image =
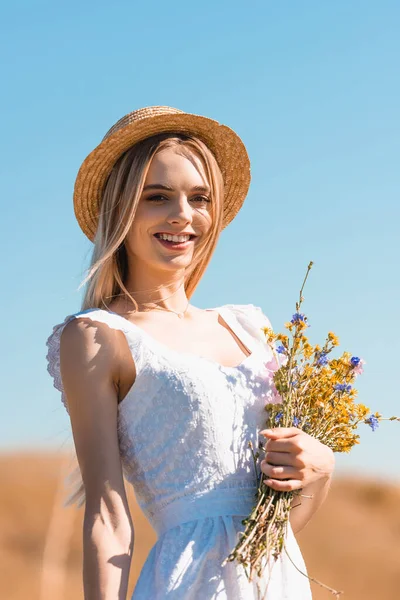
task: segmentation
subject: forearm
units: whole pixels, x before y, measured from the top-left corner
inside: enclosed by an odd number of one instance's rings
[[[332,479],[332,473],[307,486],[300,490],[298,490],[301,495],[308,496],[312,496],[312,498],[305,498],[298,495],[294,496],[291,506],[292,506],[289,518],[292,529],[295,534],[302,530],[325,500],[329,491]]]
[[[119,532],[111,529],[98,519],[92,523],[85,523],[83,537],[83,576],[84,596],[85,600],[126,600],[134,538],[133,529],[126,528]]]

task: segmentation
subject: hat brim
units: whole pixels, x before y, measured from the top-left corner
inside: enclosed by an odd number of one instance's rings
[[[154,115],[142,118],[117,130],[103,140],[86,158],[81,165],[75,182],[73,199],[75,215],[82,230],[89,239],[93,242],[97,228],[99,209],[105,183],[115,163],[122,154],[133,145],[147,138],[160,133],[174,132],[195,136],[203,140],[214,154],[221,170],[224,181],[224,204],[222,229],[226,227],[238,213],[246,197],[250,183],[250,161],[245,147],[239,136],[230,128],[206,117],[184,113]]]

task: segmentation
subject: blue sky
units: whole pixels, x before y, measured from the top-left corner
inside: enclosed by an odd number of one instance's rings
[[[366,359],[365,374],[358,380],[359,400],[388,416],[400,413],[400,395],[397,383],[399,282],[400,98],[399,62],[400,58],[400,4],[394,1],[356,1],[228,2],[76,2],[64,3],[15,1],[2,9],[0,35],[2,93],[0,97],[2,210],[0,229],[2,248],[2,381],[1,448],[33,447],[64,449],[72,444],[69,420],[46,369],[46,339],[55,324],[79,309],[83,290],[77,290],[88,266],[92,245],[80,231],[72,210],[72,188],[80,164],[114,122],[129,111],[148,105],[168,105],[213,118],[235,129],[247,146],[252,166],[252,185],[242,211],[222,234],[212,262],[192,300],[196,306],[211,307],[227,303],[251,303],[261,306],[277,330],[291,316],[309,260],[315,263],[306,287],[304,309],[311,323],[310,341],[317,344],[330,329],[340,337],[341,348]],[[374,434],[367,426],[360,428],[361,442],[349,455],[337,457],[337,470],[400,479],[397,445],[400,423],[384,422]]]

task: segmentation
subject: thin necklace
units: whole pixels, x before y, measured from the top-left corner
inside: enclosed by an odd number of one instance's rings
[[[190,301],[190,299],[184,311],[179,312],[163,307],[157,306],[153,308],[163,310],[176,314],[180,319],[184,318],[185,315],[189,307]]]

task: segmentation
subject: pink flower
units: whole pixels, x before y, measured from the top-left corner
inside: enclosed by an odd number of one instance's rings
[[[277,370],[282,366],[286,364],[289,358],[285,355],[279,355],[279,356],[278,360],[276,353],[273,353],[271,358],[270,360],[265,363],[264,363],[267,370],[275,372]]]
[[[274,355],[272,358],[264,364],[266,371],[266,378],[268,382],[268,386],[267,403],[277,404],[281,404],[283,400],[277,390],[273,380],[274,374],[279,368],[280,366]]]
[[[366,364],[366,361],[362,359],[360,359],[359,364],[355,367],[353,369],[353,373],[359,375],[363,373],[363,365]]]
[[[274,383],[272,382],[270,386],[271,392],[269,396],[269,402],[273,404],[282,404],[283,400],[276,388]]]

